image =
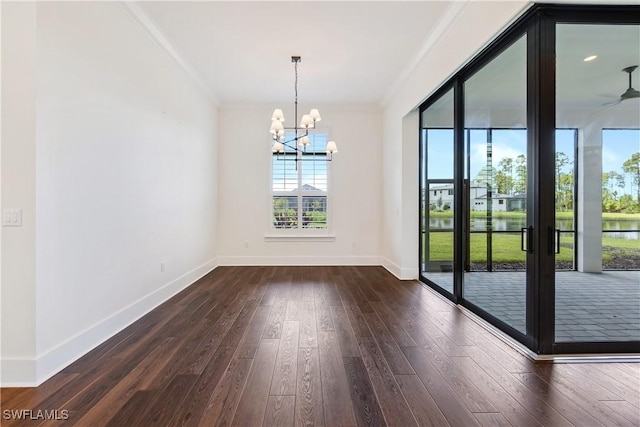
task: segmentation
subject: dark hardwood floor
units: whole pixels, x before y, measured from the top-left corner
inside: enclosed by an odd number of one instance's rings
[[[148,426],[259,426],[320,425],[329,426],[382,425],[487,426],[640,426],[640,364],[622,363],[549,364],[532,362],[417,282],[399,281],[380,267],[220,267],[36,388],[6,388],[1,391],[2,425]],[[54,411],[65,421],[9,420],[12,410]]]

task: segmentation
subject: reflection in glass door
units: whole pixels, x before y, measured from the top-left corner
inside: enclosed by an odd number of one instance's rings
[[[523,36],[467,80],[464,84],[465,126],[465,172],[466,228],[465,269],[463,279],[463,298],[502,323],[526,335],[527,253],[532,232],[527,229],[527,147],[526,36]],[[501,91],[491,91],[497,86],[501,87]]]
[[[420,172],[421,209],[420,270],[421,276],[449,293],[453,293],[454,285],[453,263],[454,243],[454,212],[458,208],[455,200],[454,169],[453,90],[449,90],[421,114],[421,151],[422,149]]]
[[[623,95],[634,93],[629,88],[640,81],[636,67],[640,62],[640,25],[566,24],[556,24],[556,128],[576,128],[577,162],[575,207],[569,208],[566,193],[570,187],[566,167],[573,160],[563,155],[569,149],[563,146],[571,138],[556,131],[556,243],[554,248],[556,265],[555,284],[555,343],[572,350],[577,344],[610,342],[627,343],[640,340],[640,291],[638,270],[640,266],[640,243],[638,230],[640,221],[640,139],[640,97]],[[560,271],[568,260],[570,236],[557,231],[567,219],[575,220],[575,247],[576,271]],[[569,214],[575,211],[575,218]]]
[[[576,163],[575,154],[577,150],[577,142],[578,134],[577,129],[556,129],[555,134],[555,207],[556,205],[555,224],[554,252],[556,252],[555,263],[555,271],[573,271],[575,267],[575,209]]]

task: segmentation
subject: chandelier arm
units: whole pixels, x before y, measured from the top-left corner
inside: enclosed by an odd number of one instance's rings
[[[298,64],[300,60],[301,59],[296,59],[298,60],[294,60],[295,75],[295,79],[294,88],[295,92],[294,113],[294,120],[296,140],[297,140],[298,136],[298,125],[297,127],[298,119]]]

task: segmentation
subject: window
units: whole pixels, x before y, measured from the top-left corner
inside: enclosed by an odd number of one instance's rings
[[[285,147],[285,154],[273,154],[272,159],[272,224],[275,229],[327,229],[328,223],[327,219],[328,207],[327,199],[328,183],[328,164],[325,151],[328,138],[327,133],[317,133],[309,135],[310,143],[306,148],[305,152],[296,154],[292,149]],[[286,140],[293,139],[294,135],[288,134]]]

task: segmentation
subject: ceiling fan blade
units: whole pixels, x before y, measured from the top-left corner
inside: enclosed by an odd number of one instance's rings
[[[618,100],[612,102],[608,102],[601,105],[603,106],[614,106],[620,104],[622,101],[622,99],[618,99]]]

